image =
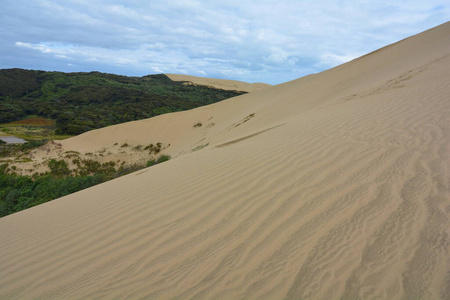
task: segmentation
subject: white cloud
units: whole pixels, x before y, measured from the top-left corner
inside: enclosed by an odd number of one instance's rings
[[[364,53],[354,55],[348,54],[343,55],[339,55],[331,53],[327,53],[322,55],[319,63],[318,66],[335,66],[352,60],[362,55]]]
[[[275,65],[281,65],[292,66],[296,64],[298,62],[298,58],[291,55],[286,51],[283,49],[279,47],[273,47],[270,51],[270,55],[269,55],[264,59],[267,61]]]
[[[47,46],[40,44],[35,44],[20,42],[15,42],[16,46],[27,48],[40,51],[44,53],[51,53],[52,51]]]
[[[152,67],[150,68],[153,72],[158,73],[164,73],[164,70],[158,67]]]
[[[420,1],[416,0],[390,1],[345,0],[341,1],[326,0],[318,1],[260,0],[256,6],[254,2],[231,0],[222,2],[213,1],[180,0],[172,1],[154,0],[150,1],[124,0],[70,0],[66,1],[48,0],[31,1],[23,0],[1,0],[0,9],[5,17],[0,18],[0,51],[8,54],[0,58],[0,67],[12,64],[28,68],[48,68],[58,66],[64,72],[68,59],[79,67],[96,68],[100,71],[113,69],[128,75],[142,75],[159,70],[167,72],[214,76],[233,79],[279,83],[331,67],[448,20],[450,16],[450,3],[439,0]],[[36,55],[34,64],[32,59]]]

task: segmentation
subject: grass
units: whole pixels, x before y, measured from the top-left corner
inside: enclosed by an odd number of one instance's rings
[[[146,166],[149,167],[163,162],[167,161],[171,159],[170,155],[161,155],[156,159],[152,159],[148,161]]]

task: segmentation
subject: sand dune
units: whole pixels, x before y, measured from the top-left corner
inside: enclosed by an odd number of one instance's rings
[[[68,149],[93,150],[118,141],[137,143],[153,140],[172,144],[166,150],[176,158],[167,162],[56,200],[0,219],[0,299],[7,299],[206,299],[450,299],[450,22],[440,26],[330,70],[194,110],[96,130],[65,141],[61,147]],[[193,127],[194,122],[202,122],[202,127]]]
[[[188,83],[196,85],[203,85],[221,89],[228,90],[234,90],[241,91],[252,92],[264,89],[271,86],[269,84],[263,83],[249,83],[240,81],[219,79],[200,77],[187,75],[177,74],[164,74],[174,81],[185,81]]]

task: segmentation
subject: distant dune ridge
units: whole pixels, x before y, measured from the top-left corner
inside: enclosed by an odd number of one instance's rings
[[[115,142],[141,143],[151,140],[170,144],[166,151],[175,158],[167,162],[0,219],[0,299],[189,299],[375,299],[450,299],[450,22],[439,26],[324,72],[192,110],[109,127],[89,132],[62,142],[63,149],[95,150]]]
[[[271,85],[264,83],[249,83],[240,81],[208,78],[194,76],[178,74],[164,74],[174,81],[186,81],[186,83],[197,85],[203,85],[221,89],[228,90],[234,90],[239,91],[252,92],[264,89],[271,86]]]

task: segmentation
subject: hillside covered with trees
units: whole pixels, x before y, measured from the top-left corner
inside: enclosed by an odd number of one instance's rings
[[[0,74],[0,124],[19,120],[29,115],[34,115],[52,119],[56,121],[56,133],[63,135],[76,135],[94,129],[129,121],[147,118],[166,113],[190,109],[216,102],[245,93],[240,91],[228,91],[204,86],[186,85],[182,82],[173,81],[163,74],[140,77],[130,77],[97,72],[83,73],[73,73],[51,72],[17,69],[1,69]]]

